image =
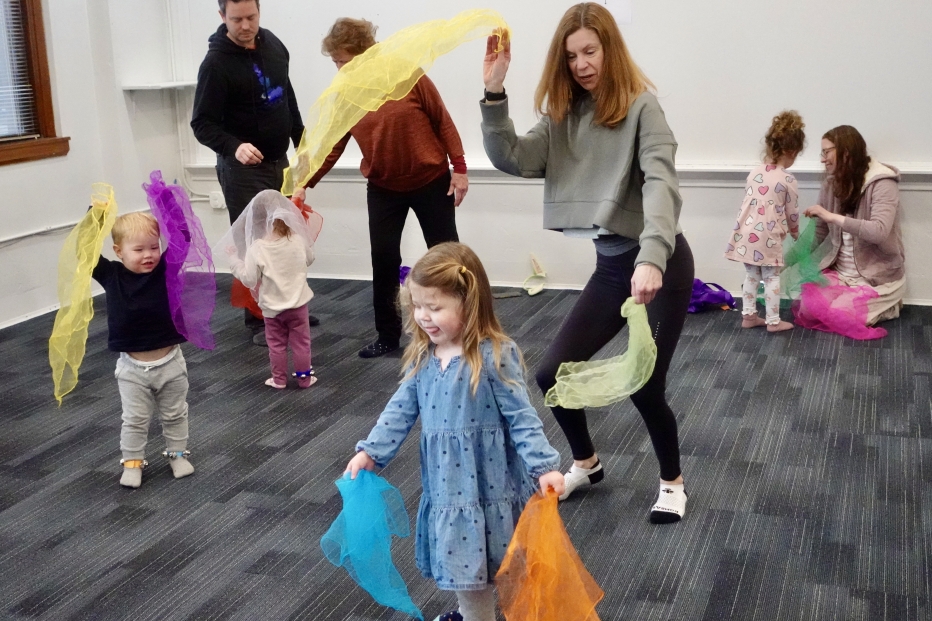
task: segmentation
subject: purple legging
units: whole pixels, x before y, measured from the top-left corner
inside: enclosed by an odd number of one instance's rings
[[[288,370],[288,355],[287,351],[289,344],[292,351],[294,365],[297,372],[309,371],[311,367],[311,340],[307,304],[300,307],[283,311],[274,317],[265,317],[265,333],[268,346],[273,382],[281,387],[287,384]],[[298,378],[298,385],[303,388],[310,386],[311,376]]]

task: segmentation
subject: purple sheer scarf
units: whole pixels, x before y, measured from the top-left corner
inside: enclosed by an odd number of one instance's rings
[[[214,350],[215,342],[210,326],[210,320],[215,306],[216,286],[211,252],[199,219],[194,213],[185,191],[179,186],[166,184],[162,178],[161,172],[157,170],[150,174],[150,183],[143,184],[152,213],[158,222],[161,234],[165,241],[166,282],[172,319],[177,330],[190,342],[203,349]]]

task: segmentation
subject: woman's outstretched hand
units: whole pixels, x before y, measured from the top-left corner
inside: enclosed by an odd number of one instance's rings
[[[631,290],[632,296],[637,304],[649,304],[654,298],[662,286],[663,274],[660,269],[652,264],[646,263],[641,263],[635,269],[631,282]]]
[[[511,60],[510,41],[509,35],[505,32],[503,37],[500,33],[488,36],[486,53],[484,60],[483,73],[485,89],[490,92],[501,93],[504,88],[503,83]],[[502,39],[503,49],[497,52],[500,38]]]

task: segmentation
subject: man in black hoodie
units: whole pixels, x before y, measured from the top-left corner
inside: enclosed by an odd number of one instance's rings
[[[259,27],[259,0],[218,0],[223,23],[209,39],[209,50],[199,69],[191,126],[198,141],[217,153],[217,173],[232,224],[254,196],[264,189],[280,189],[288,162],[286,155],[289,139],[297,146],[300,141],[304,127],[289,76],[289,53],[280,40],[268,30]],[[256,332],[255,343],[263,344],[262,321],[247,312],[246,324]],[[311,325],[318,323],[312,316]]]

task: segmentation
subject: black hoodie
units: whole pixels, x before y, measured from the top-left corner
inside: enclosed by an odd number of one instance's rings
[[[261,152],[266,163],[286,156],[290,137],[297,147],[304,129],[294,92],[288,76],[289,54],[283,43],[268,30],[260,28],[256,37],[256,49],[250,50],[234,43],[227,35],[227,25],[223,24],[209,37],[209,50],[199,69],[191,126],[198,141],[223,156],[233,156],[241,143],[251,143]]]

